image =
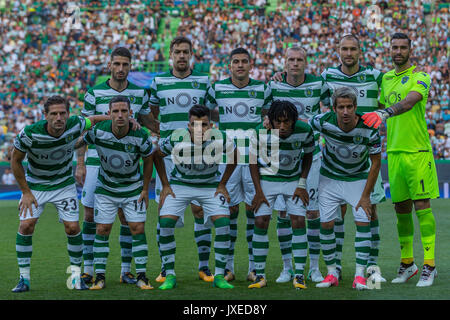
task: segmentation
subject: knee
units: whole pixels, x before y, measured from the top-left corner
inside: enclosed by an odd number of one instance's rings
[[[97,224],[96,233],[99,235],[109,235],[111,227],[111,225],[101,224]]]
[[[297,216],[291,215],[292,228],[299,229],[301,229],[306,227],[305,221],[305,217],[301,216]]]
[[[84,207],[84,221],[89,222],[94,222],[94,208]]]
[[[76,235],[81,232],[78,222],[74,222],[76,223],[66,223],[65,226],[65,231],[67,235],[72,235],[70,236]]]
[[[324,229],[333,229],[334,227],[334,221],[332,220],[333,221],[325,222],[321,222],[321,228]]]
[[[34,222],[30,220],[24,220],[20,222],[19,231],[20,234],[25,235],[31,235],[34,233],[35,225],[36,222]]]
[[[306,216],[307,219],[310,220],[314,220],[318,218],[319,218],[319,211],[317,210],[313,210],[315,211],[307,211]]]

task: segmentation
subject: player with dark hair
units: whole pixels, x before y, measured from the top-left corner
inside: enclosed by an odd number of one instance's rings
[[[381,87],[380,102],[386,109],[373,112],[364,115],[365,123],[376,128],[385,120],[387,125],[387,137],[388,171],[391,194],[397,216],[397,227],[401,251],[401,261],[397,277],[391,282],[396,283],[404,283],[417,273],[418,269],[414,262],[413,251],[414,226],[412,214],[413,205],[419,221],[421,237],[424,254],[424,263],[420,279],[417,284],[418,287],[431,286],[437,273],[435,265],[435,250],[436,222],[431,208],[430,199],[439,198],[439,192],[437,174],[425,118],[426,106],[431,83],[430,76],[411,63],[410,57],[412,52],[411,41],[407,35],[402,33],[395,33],[391,38],[390,54],[395,68],[384,75]]]

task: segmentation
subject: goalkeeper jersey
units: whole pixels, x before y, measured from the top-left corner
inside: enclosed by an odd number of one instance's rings
[[[73,167],[72,163],[75,145],[82,132],[90,128],[91,122],[87,118],[76,116],[72,116],[67,120],[66,129],[62,135],[58,137],[54,137],[49,134],[47,130],[48,121],[44,120],[40,121],[25,127],[17,136],[14,142],[15,148],[27,154],[28,164],[26,174],[26,180],[28,185],[31,190],[42,191],[48,191],[60,189],[75,183],[73,175]]]
[[[342,72],[341,65],[337,67],[331,67],[322,72],[322,77],[324,80],[326,85],[329,89],[329,98],[324,101],[324,104],[331,107],[332,103],[331,97],[335,90],[341,87],[349,87],[353,89],[357,98],[357,112],[363,114],[367,112],[372,112],[378,109],[378,95],[383,75],[380,71],[371,67],[366,67],[360,66],[359,70],[354,74],[349,76]]]
[[[109,110],[109,103],[111,99],[117,96],[124,96],[128,98],[130,102],[130,107],[133,112],[132,116],[137,119],[139,113],[145,115],[150,113],[150,109],[148,103],[149,98],[145,89],[128,82],[128,86],[124,90],[119,92],[109,86],[109,78],[108,80],[93,87],[86,92],[84,99],[84,107],[81,113],[85,116],[100,115],[106,115]],[[100,166],[100,162],[94,145],[89,145],[87,153],[86,165]]]
[[[380,96],[380,103],[385,105],[386,108],[390,107],[404,99],[410,91],[414,91],[422,94],[422,100],[415,104],[412,109],[402,114],[387,119],[387,152],[409,152],[432,151],[429,135],[425,118],[425,111],[431,82],[430,77],[427,73],[419,71],[415,73],[416,66],[412,66],[397,75],[394,69],[386,73],[383,77]]]

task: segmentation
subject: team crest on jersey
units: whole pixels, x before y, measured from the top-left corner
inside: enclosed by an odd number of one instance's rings
[[[409,80],[409,76],[406,76],[402,78],[401,83],[404,84]]]
[[[248,93],[250,98],[256,98],[256,91],[254,90],[250,90]]]
[[[198,81],[195,80],[191,83],[193,88],[195,89],[199,89],[200,85]]]
[[[130,153],[133,152],[134,152],[135,148],[135,146],[131,144],[127,144],[125,148],[126,148],[126,151]]]
[[[72,134],[68,134],[70,135],[67,135],[65,139],[66,143],[67,143],[71,142],[74,138],[74,135]]]
[[[295,149],[300,149],[301,146],[301,142],[300,141],[296,141],[292,143],[292,148]]]
[[[364,74],[360,74],[362,75],[358,75],[357,78],[358,82],[362,82],[361,83],[366,81],[366,75]]]
[[[308,97],[308,98],[313,96],[313,90],[310,88],[309,88],[305,90],[305,96]]]
[[[357,135],[353,137],[353,142],[356,144],[361,144],[363,140],[363,137],[361,135]]]
[[[131,104],[134,104],[136,100],[136,97],[132,96],[129,96],[128,98]]]

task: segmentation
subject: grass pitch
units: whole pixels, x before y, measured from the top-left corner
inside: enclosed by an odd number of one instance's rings
[[[379,263],[383,276],[389,281],[381,285],[381,289],[358,292],[351,288],[355,266],[354,239],[355,227],[350,209],[346,216],[345,225],[346,230],[343,256],[343,278],[338,287],[327,289],[318,289],[313,282],[307,281],[308,290],[296,291],[290,283],[280,284],[274,283],[282,268],[281,256],[276,231],[276,218],[275,213],[269,228],[270,246],[266,270],[268,284],[267,288],[249,290],[246,279],[248,264],[247,245],[245,237],[245,210],[241,207],[238,225],[238,239],[236,245],[235,271],[237,279],[233,282],[234,290],[222,290],[213,288],[211,284],[200,281],[197,274],[198,261],[193,229],[193,218],[189,208],[185,216],[185,228],[177,229],[175,234],[177,243],[176,268],[178,288],[170,291],[157,290],[159,284],[153,280],[159,274],[160,262],[156,242],[156,203],[152,200],[146,224],[146,232],[149,248],[148,276],[155,290],[142,291],[132,285],[126,285],[119,283],[120,268],[119,223],[117,218],[110,237],[110,254],[108,260],[105,289],[100,291],[83,291],[69,290],[66,286],[66,269],[70,265],[66,247],[67,241],[63,225],[59,223],[55,209],[51,204],[47,206],[37,225],[33,239],[33,254],[31,262],[31,292],[17,294],[10,291],[18,282],[18,270],[15,247],[15,239],[19,223],[17,207],[18,201],[0,201],[0,269],[2,273],[0,284],[0,300],[104,300],[115,299],[138,300],[288,300],[309,299],[354,300],[377,299],[387,300],[398,299],[450,299],[450,231],[450,221],[447,217],[450,206],[450,199],[438,199],[431,202],[437,225],[437,240],[436,251],[438,275],[433,286],[429,288],[416,288],[418,275],[403,285],[392,285],[390,281],[395,277],[400,258],[400,252],[397,236],[395,214],[391,200],[379,206],[380,232],[381,239]],[[423,261],[423,251],[420,239],[417,217],[415,217],[415,232],[414,253],[417,265],[421,268]],[[214,271],[214,253],[211,252],[210,267]],[[321,260],[321,273],[326,275],[326,267]],[[81,208],[80,219],[84,216]]]

